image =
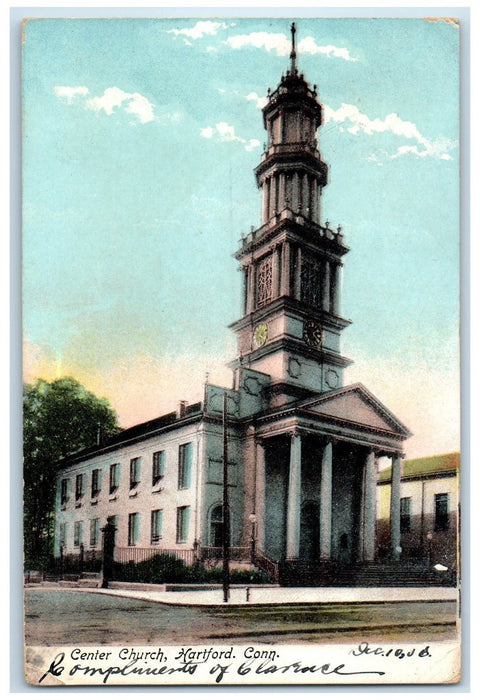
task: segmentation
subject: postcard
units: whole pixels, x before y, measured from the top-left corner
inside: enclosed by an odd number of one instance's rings
[[[31,686],[172,686],[441,684],[461,681],[459,242],[459,20],[452,18],[205,17],[201,18],[31,18],[22,24],[23,226],[25,677]]]

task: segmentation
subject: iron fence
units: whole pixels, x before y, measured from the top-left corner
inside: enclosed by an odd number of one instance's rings
[[[173,557],[184,562],[184,565],[191,566],[197,563],[196,552],[194,549],[183,550],[175,549],[145,548],[131,547],[115,547],[114,554],[114,562],[120,564],[138,564],[144,562],[157,556],[168,556]]]
[[[251,561],[251,549],[248,547],[229,547],[229,558],[233,561]],[[221,560],[223,556],[223,551],[221,547],[200,547],[200,560]]]
[[[81,546],[78,552],[65,554],[63,553],[63,549],[60,550],[60,556],[55,558],[53,568],[56,575],[60,577],[68,575],[81,575],[85,572],[100,572],[103,562],[103,555],[101,550],[90,549],[86,550]]]

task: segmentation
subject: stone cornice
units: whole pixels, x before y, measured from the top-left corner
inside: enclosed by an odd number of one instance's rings
[[[229,366],[233,368],[248,364],[270,354],[283,350],[295,353],[311,360],[315,360],[320,363],[325,362],[338,367],[344,368],[353,363],[353,361],[338,354],[324,348],[318,349],[307,346],[303,341],[287,337],[283,337],[275,341],[271,342],[260,348],[256,349],[229,363]]]
[[[239,260],[248,255],[253,253],[256,249],[272,240],[286,230],[287,236],[292,240],[304,244],[309,242],[319,251],[323,250],[330,251],[334,254],[342,256],[348,253],[349,249],[343,242],[343,235],[334,232],[299,215],[294,214],[291,210],[285,209],[258,229],[245,236],[242,241],[242,247],[234,256]]]
[[[335,426],[332,420],[330,425],[317,425],[298,422],[302,418],[293,411],[285,412],[281,419],[274,425],[259,418],[257,427],[259,438],[265,440],[275,437],[288,436],[296,429],[303,436],[309,435],[321,438],[333,443],[341,443],[354,444],[374,451],[377,456],[388,456],[392,455],[403,456],[403,446],[399,443],[405,438],[394,434],[382,434],[383,431],[374,428],[359,430],[357,426],[349,432],[344,432],[348,424]]]
[[[245,327],[259,322],[276,313],[290,311],[296,314],[302,319],[306,316],[310,319],[317,321],[323,325],[329,326],[338,330],[342,330],[351,324],[352,321],[325,311],[311,307],[302,302],[297,300],[290,296],[281,296],[264,306],[247,315],[229,325],[230,330],[237,331]]]
[[[110,453],[123,448],[152,438],[184,427],[196,423],[200,423],[204,418],[204,414],[200,413],[190,417],[180,419],[165,426],[122,440],[121,439],[112,444],[101,446],[93,447],[76,454],[66,457],[57,463],[57,468],[63,468],[92,458]]]

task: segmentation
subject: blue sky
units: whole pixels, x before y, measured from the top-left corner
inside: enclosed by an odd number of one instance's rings
[[[180,398],[198,399],[206,370],[213,380],[230,382],[224,364],[235,356],[235,339],[226,326],[240,316],[240,276],[233,256],[242,233],[260,224],[260,198],[252,171],[260,160],[265,136],[260,108],[270,86],[273,90],[289,64],[289,19],[178,19],[34,20],[26,23],[23,56],[23,97],[24,377],[72,375],[112,402],[125,426],[170,410]],[[298,65],[310,83],[317,85],[326,121],[319,131],[320,152],[329,166],[329,183],[323,195],[322,220],[342,225],[350,251],[344,262],[342,313],[354,323],[343,335],[343,353],[355,360],[346,381],[363,381],[414,432],[406,453],[412,457],[459,449],[458,294],[459,207],[458,28],[453,22],[414,19],[298,19]]]

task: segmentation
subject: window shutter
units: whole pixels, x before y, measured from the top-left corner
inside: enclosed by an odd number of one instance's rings
[[[187,443],[185,446],[185,452],[184,457],[185,461],[184,476],[184,487],[189,488],[191,484],[191,478],[193,455],[193,447],[192,443]]]
[[[134,543],[137,544],[140,538],[140,515],[141,514],[137,513],[134,515],[133,532]]]
[[[183,535],[182,539],[187,541],[189,532],[190,514],[190,506],[189,508],[188,506],[184,508],[183,512],[182,535]]]

